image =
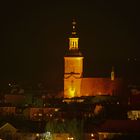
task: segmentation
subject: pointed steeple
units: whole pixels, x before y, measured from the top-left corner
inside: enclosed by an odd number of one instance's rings
[[[115,76],[114,67],[112,65],[111,77],[112,82],[114,79],[115,81]]]

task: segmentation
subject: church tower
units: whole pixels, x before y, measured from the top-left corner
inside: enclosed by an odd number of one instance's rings
[[[81,82],[83,73],[83,57],[80,51],[79,52],[78,41],[79,39],[76,32],[76,23],[73,19],[72,24],[72,33],[70,38],[69,39],[69,48],[65,56],[64,57],[64,98],[80,97]]]

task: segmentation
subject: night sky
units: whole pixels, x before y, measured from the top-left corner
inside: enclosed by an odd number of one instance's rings
[[[137,65],[132,68],[137,70],[138,68],[140,57],[140,44],[139,40],[140,32],[140,14],[139,5],[136,0],[131,1],[129,0],[103,0],[83,1],[73,0],[69,1],[65,0],[49,1],[37,1],[33,0],[25,1],[13,1],[4,1],[0,3],[0,29],[1,33],[0,50],[0,81],[8,80],[27,81],[43,81],[47,83],[56,85],[63,82],[63,57],[67,48],[68,50],[68,37],[70,36],[72,27],[71,24],[73,18],[75,18],[77,22],[77,31],[79,38],[79,47],[84,56],[84,76],[88,77],[91,76],[109,76],[113,64],[118,75],[119,76],[123,76],[123,74],[128,72],[127,62],[128,64],[128,58],[130,58],[129,62],[136,61]]]

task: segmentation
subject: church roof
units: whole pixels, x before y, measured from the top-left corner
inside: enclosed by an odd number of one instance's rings
[[[111,78],[82,78],[81,87],[81,92],[82,96],[89,96],[104,95],[116,95],[117,93],[117,96],[119,92],[119,95],[122,91],[122,87],[123,81],[121,78],[117,78],[114,80],[109,79]]]
[[[9,123],[5,123],[4,125],[0,127],[0,133],[9,131],[13,133],[15,133],[17,130],[14,126]]]

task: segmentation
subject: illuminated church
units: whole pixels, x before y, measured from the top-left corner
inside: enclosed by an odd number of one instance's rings
[[[78,42],[79,39],[76,32],[76,23],[74,20],[72,23],[72,31],[71,35],[69,39],[69,48],[67,52],[64,57],[64,98],[68,98],[85,96],[89,96],[106,95],[117,95],[122,93],[122,79],[118,78],[115,77],[114,71],[112,68],[111,76],[106,78],[101,77],[97,78],[91,77],[85,78],[87,77],[83,77],[83,61],[84,57],[80,51],[79,49]]]

